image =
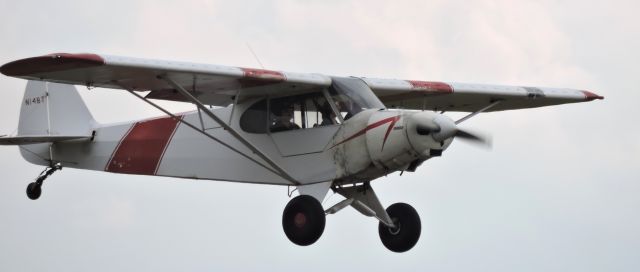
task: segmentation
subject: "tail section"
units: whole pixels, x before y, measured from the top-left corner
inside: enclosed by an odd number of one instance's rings
[[[92,116],[74,86],[70,85],[38,81],[28,81],[20,112],[18,131],[18,136],[44,135],[57,136],[74,136],[91,135],[95,122]]]
[[[74,86],[70,85],[38,81],[28,81],[21,107],[17,135],[10,137],[0,137],[0,144],[7,145],[23,145],[20,150],[22,155],[27,161],[38,164],[48,164],[51,160],[50,146],[56,142],[91,138],[96,123]]]

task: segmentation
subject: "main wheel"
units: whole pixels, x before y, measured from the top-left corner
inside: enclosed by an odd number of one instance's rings
[[[285,208],[283,214],[282,223],[284,231],[289,240],[297,245],[304,246],[310,245],[317,241],[323,233],[325,225],[325,214],[321,204],[314,197],[307,195],[301,195],[292,199]]]
[[[26,192],[29,199],[34,200],[38,199],[40,196],[42,191],[41,189],[41,185],[40,185],[35,182],[31,182],[27,187]]]
[[[420,237],[421,229],[421,222],[418,214],[412,206],[404,203],[396,203],[385,209],[396,226],[395,228],[391,228],[380,222],[379,225],[379,235],[384,246],[394,252],[404,252],[409,250],[414,247]]]

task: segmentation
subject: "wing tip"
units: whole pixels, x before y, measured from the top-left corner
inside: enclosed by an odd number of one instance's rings
[[[96,54],[86,53],[78,53],[74,54],[68,53],[54,53],[46,55],[22,59],[10,62],[0,66],[0,73],[9,76],[17,77],[33,75],[38,73],[58,71],[79,68],[104,65],[105,61],[102,57]]]
[[[602,100],[605,98],[602,96],[598,95],[593,92],[584,90],[580,91],[584,94],[586,102],[587,101],[592,101],[598,99],[598,100]]]

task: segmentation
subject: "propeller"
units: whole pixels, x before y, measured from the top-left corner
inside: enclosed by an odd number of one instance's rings
[[[428,121],[424,120],[416,125],[416,132],[420,135],[431,135],[436,141],[441,142],[452,137],[454,137],[487,147],[491,148],[491,140],[487,137],[458,128],[455,122],[451,119],[443,115],[438,115]]]

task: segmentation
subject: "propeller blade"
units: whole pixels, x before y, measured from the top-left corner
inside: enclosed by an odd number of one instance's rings
[[[474,144],[480,145],[489,148],[491,148],[492,143],[490,138],[482,134],[473,133],[465,130],[460,129],[452,119],[443,115],[437,115],[429,119],[423,119],[416,122],[416,131],[417,135],[430,136],[437,142],[442,142],[453,137],[468,141]]]
[[[440,126],[433,122],[425,123],[427,122],[419,124],[416,126],[416,130],[417,134],[422,135],[428,135],[432,133],[436,133],[440,131],[441,130]]]
[[[466,140],[470,142],[491,148],[492,144],[490,138],[469,132],[464,130],[459,129],[458,128],[454,137],[458,138],[462,140]]]

